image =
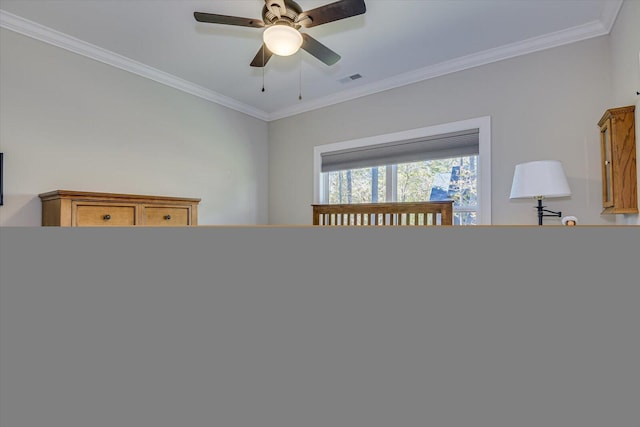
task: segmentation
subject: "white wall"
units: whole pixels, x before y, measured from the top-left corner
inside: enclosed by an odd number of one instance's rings
[[[533,200],[508,200],[514,168],[517,163],[540,159],[557,159],[563,162],[573,194],[569,199],[549,199],[546,204],[551,209],[577,216],[582,224],[614,224],[616,218],[600,216],[601,204],[599,134],[597,122],[611,103],[609,52],[609,36],[604,36],[495,63],[432,79],[269,123],[269,221],[273,224],[310,224],[313,193],[312,161],[314,146],[491,115],[492,130],[492,224],[537,224]],[[547,218],[544,223],[560,224],[560,218]]]
[[[630,105],[636,105],[636,138],[637,158],[640,158],[640,143],[640,125],[640,97],[636,93],[640,88],[640,1],[632,0],[627,0],[623,4],[610,37],[612,89],[613,98],[611,107],[618,107]],[[640,224],[640,215],[617,215],[617,222],[623,224]],[[640,174],[638,180],[638,200],[640,200]]]
[[[267,222],[268,134],[265,122],[121,70],[3,29],[0,33],[0,151],[4,152],[4,205],[0,207],[0,226],[40,226],[41,206],[37,194],[58,189],[190,197],[200,197],[199,224],[258,224]]]

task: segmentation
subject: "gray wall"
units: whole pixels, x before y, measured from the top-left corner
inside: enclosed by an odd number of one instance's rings
[[[57,189],[173,196],[201,198],[199,224],[258,224],[267,222],[267,182],[268,130],[265,122],[141,77],[7,30],[0,31],[0,151],[5,152],[4,205],[0,207],[0,226],[40,226],[41,205],[37,194]]]
[[[601,216],[601,183],[599,161],[599,135],[597,124],[605,109],[616,105],[612,90],[612,45],[636,45],[636,62],[638,31],[638,2],[627,2],[622,13],[620,34],[614,39],[604,36],[479,67],[432,79],[269,123],[270,154],[269,179],[269,219],[271,224],[310,224],[313,193],[312,160],[314,146],[491,115],[492,125],[492,224],[536,224],[534,200],[508,200],[514,167],[517,163],[541,159],[557,159],[563,162],[573,194],[569,199],[549,199],[546,204],[553,210],[562,210],[563,215],[576,215],[581,224],[614,224],[619,220],[614,216]],[[544,223],[559,224],[559,218],[550,218]]]
[[[611,68],[613,101],[616,106],[632,105],[639,101],[635,91],[640,91],[640,2],[636,0],[628,0],[623,3],[614,27],[610,34],[610,45],[612,69]]]

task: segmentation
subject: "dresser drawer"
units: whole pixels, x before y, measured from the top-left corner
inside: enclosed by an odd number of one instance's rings
[[[130,226],[135,225],[136,211],[135,205],[125,206],[120,205],[98,204],[77,204],[75,208],[75,226]]]
[[[144,225],[153,226],[184,226],[189,225],[190,211],[190,207],[173,207],[151,206],[145,206],[143,211]]]

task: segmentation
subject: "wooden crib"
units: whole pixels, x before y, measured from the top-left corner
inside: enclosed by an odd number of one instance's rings
[[[411,202],[372,203],[358,204],[313,204],[313,225],[330,226],[342,225],[347,226],[420,226],[453,225],[453,201],[448,201]]]

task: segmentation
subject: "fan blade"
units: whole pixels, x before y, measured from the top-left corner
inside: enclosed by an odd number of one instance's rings
[[[304,12],[299,15],[298,20],[303,27],[308,28],[343,19],[362,14],[366,12],[366,8],[364,0],[341,0],[339,1]],[[311,19],[304,19],[307,17]]]
[[[264,67],[272,56],[272,52],[269,51],[264,44],[263,44],[254,58],[251,63],[250,66],[255,67]]]
[[[260,28],[265,26],[264,22],[258,19],[245,18],[239,17],[215,14],[206,13],[198,12],[194,12],[194,16],[196,21],[200,22],[231,25],[250,27],[255,27]]]
[[[303,38],[303,42],[301,48],[303,49],[327,65],[332,65],[339,61],[341,57],[336,53],[312,37],[305,33],[301,33]]]

